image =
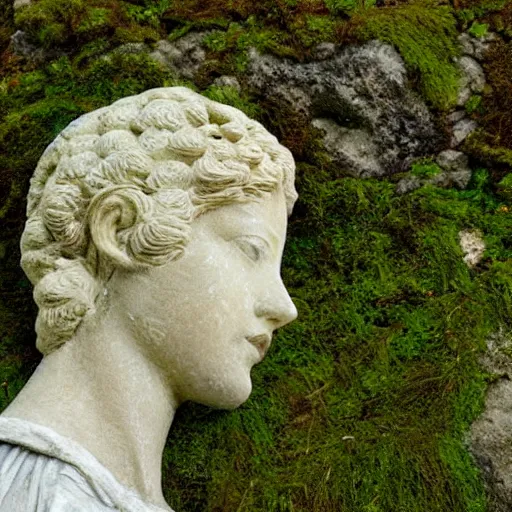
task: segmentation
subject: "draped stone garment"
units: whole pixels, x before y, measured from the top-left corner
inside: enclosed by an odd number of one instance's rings
[[[16,418],[0,417],[0,512],[110,512],[114,511],[131,512],[174,512],[169,508],[161,508],[143,501],[136,492],[123,486],[114,477],[93,455],[75,442],[61,436],[50,429]]]

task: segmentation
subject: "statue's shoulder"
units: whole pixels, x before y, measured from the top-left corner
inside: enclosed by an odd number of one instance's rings
[[[63,437],[48,428],[15,418],[0,417],[0,512],[89,512],[110,512],[120,510],[127,512],[164,512],[164,510],[142,501],[138,495],[118,482],[108,470],[97,461],[92,454],[73,441]]]
[[[77,512],[86,510],[93,512],[110,512],[117,509],[107,496],[100,496],[88,482],[82,473],[73,466],[56,458],[32,451],[20,446],[2,443],[0,447],[0,512]]]

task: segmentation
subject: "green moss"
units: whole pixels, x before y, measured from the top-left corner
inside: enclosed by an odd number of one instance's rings
[[[504,198],[510,202],[512,201],[512,173],[508,173],[498,184],[498,188],[500,195],[500,196]]]
[[[164,0],[146,5],[136,5],[120,0],[96,0],[92,2],[86,2],[82,0],[74,0],[70,2],[62,0],[40,0],[16,12],[16,24],[32,37],[37,39],[47,48],[58,46],[72,48],[76,47],[77,43],[84,44],[93,42],[96,38],[107,37],[112,38],[113,43],[135,42],[147,40],[157,41],[163,34],[160,17],[168,7],[168,2]]]
[[[27,33],[35,35],[44,46],[49,47],[55,44],[58,45],[66,41],[72,31],[73,25],[82,17],[86,15],[86,3],[82,0],[73,0],[69,2],[66,0],[41,0],[17,11],[15,18],[16,24],[28,32]]]
[[[431,160],[428,159],[417,162],[412,165],[411,172],[412,175],[422,178],[430,178],[435,176],[442,172],[441,168],[437,164]]]
[[[319,43],[332,41],[335,39],[336,21],[332,17],[323,15],[321,16],[316,16],[308,15],[303,19],[304,23],[302,27],[298,24],[294,26],[294,34],[300,39],[305,48],[310,48]]]
[[[351,13],[357,8],[358,4],[358,0],[325,0],[326,5],[330,11],[334,14],[338,14]]]
[[[109,23],[110,13],[108,9],[104,8],[91,8],[88,12],[86,16],[82,19],[76,29],[77,33],[81,33],[91,31],[99,31],[105,28]]]
[[[481,108],[482,106],[482,97],[479,95],[472,95],[469,99],[465,104],[464,107],[467,113],[470,114],[475,112],[479,112],[482,113],[483,109]]]
[[[446,6],[439,6],[427,1],[399,7],[375,9],[370,10],[363,15],[359,15],[360,31],[364,38],[376,38],[392,45],[400,52],[410,72],[416,74],[423,96],[434,106],[441,109],[446,109],[455,104],[458,90],[458,71],[453,61],[458,51],[457,34],[453,9]]]
[[[143,23],[148,24],[154,27],[158,27],[160,24],[160,18],[169,8],[171,4],[171,0],[160,0],[154,1],[149,0],[142,2],[142,5],[136,5],[126,2],[124,4],[124,8],[127,13],[129,18],[138,23]]]
[[[80,51],[76,57],[74,57],[73,62],[74,66],[79,67],[86,65],[90,60],[98,57],[107,53],[111,46],[111,41],[107,38],[98,38],[91,42],[84,45],[80,48]]]
[[[274,29],[263,29],[257,24],[257,20],[253,17],[249,17],[244,23],[231,23],[226,31],[221,30],[217,30],[207,35],[204,40],[205,45],[212,51],[228,54],[234,54],[234,60],[238,65],[238,71],[241,72],[245,71],[247,60],[247,53],[249,49],[254,48],[262,53],[276,53],[278,54],[287,53],[287,49],[283,48],[284,37],[281,31]]]
[[[0,52],[4,52],[10,42],[10,37],[14,34],[15,30],[14,25],[14,15],[13,2],[9,0],[0,0],[0,7],[2,14],[0,18]]]
[[[19,236],[12,232],[13,223],[8,221],[17,215],[23,220],[23,202],[19,200],[12,202],[9,208],[5,208],[6,202],[2,202],[2,209],[5,214],[2,219],[2,236],[3,240],[0,244],[0,287],[3,291],[0,297],[0,410],[4,409],[18,393],[35,367],[40,358],[35,349],[35,338],[33,332],[33,322],[35,318],[35,307],[31,296],[29,283],[19,266]],[[19,181],[13,188],[21,187],[25,194],[26,186],[22,187]]]
[[[512,4],[508,1],[500,11],[493,12],[490,16],[486,16],[486,20],[489,24],[492,31],[494,31],[503,36],[506,40],[510,40],[512,37]]]
[[[229,37],[227,32],[221,31],[219,30],[207,35],[203,41],[207,48],[214,51],[219,52],[225,51],[228,47],[229,43]],[[230,27],[232,31],[234,27],[233,25]],[[238,27],[238,25],[234,26]]]
[[[261,115],[261,110],[256,104],[252,103],[248,97],[244,95],[242,96],[235,88],[227,87],[211,86],[203,92],[204,95],[212,100],[227,104],[240,110],[253,119],[258,119]]]
[[[492,13],[498,12],[505,8],[509,0],[462,0],[459,4],[457,12],[457,16],[465,23],[473,22],[476,19],[485,17]]]
[[[140,27],[136,26],[136,27],[127,28],[119,27],[115,29],[114,36],[115,34],[114,41],[121,44],[130,43],[137,43],[141,42],[150,43],[154,43],[160,39],[160,35],[157,31],[152,28],[148,27]]]
[[[465,444],[459,439],[447,436],[440,440],[439,447],[441,460],[450,468],[450,472],[456,483],[458,493],[465,502],[465,506],[464,510],[468,512],[487,512],[487,501],[484,494],[483,489],[478,470],[474,466],[473,460],[468,452]],[[471,397],[476,403],[481,404],[482,400],[482,394],[485,388],[485,382],[479,382],[479,387],[478,394]],[[472,406],[469,402],[467,405]]]
[[[491,135],[481,130],[475,132],[468,137],[464,144],[464,149],[482,161],[491,163],[495,165],[503,165],[512,170],[512,149],[506,148],[499,145],[500,139],[496,140],[496,138]]]
[[[474,37],[479,38],[483,37],[487,34],[489,26],[488,24],[483,23],[473,22],[468,32]]]

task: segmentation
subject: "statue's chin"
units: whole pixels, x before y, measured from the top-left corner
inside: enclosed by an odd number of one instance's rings
[[[204,405],[217,409],[232,410],[237,408],[247,401],[252,391],[252,383],[250,377],[244,379],[240,379],[228,386],[216,386],[209,389],[207,394],[196,401]]]

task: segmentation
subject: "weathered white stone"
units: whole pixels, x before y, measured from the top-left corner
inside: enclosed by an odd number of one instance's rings
[[[323,131],[324,135],[323,140],[324,145],[328,152],[334,156],[335,160],[343,166],[348,173],[353,174],[355,169],[357,169],[360,177],[378,176],[384,174],[382,168],[375,162],[374,155],[377,153],[378,149],[373,142],[370,134],[363,130],[348,129],[340,126],[332,120],[328,119],[314,119],[312,125]]]
[[[491,43],[496,39],[496,34],[489,32],[482,37],[472,37],[469,33],[464,33],[459,36],[459,42],[461,43],[462,49],[463,54],[473,57],[478,61],[482,61],[485,57],[485,55],[489,48]]]
[[[402,179],[396,184],[395,190],[397,194],[402,195],[413,191],[421,187],[422,183],[419,177],[415,176],[408,176]]]
[[[239,82],[236,77],[232,76],[223,75],[223,76],[216,78],[214,82],[214,85],[221,87],[230,87],[238,91],[242,90],[241,89],[241,86]]]
[[[468,157],[463,152],[452,150],[445,150],[438,154],[436,158],[436,163],[443,169],[450,172],[465,171],[469,169],[468,162]]]
[[[471,133],[477,129],[478,125],[474,120],[469,119],[465,118],[456,123],[453,128],[453,133],[451,141],[451,146],[455,147],[461,144]]]
[[[476,60],[469,56],[465,55],[460,58],[458,62],[461,73],[461,77],[459,85],[459,92],[457,104],[462,106],[468,101],[472,94],[482,92],[486,82],[484,72],[480,64]]]
[[[466,117],[466,113],[465,110],[457,110],[447,115],[446,120],[448,123],[453,124],[457,123],[465,117]]]
[[[33,295],[40,309],[36,325],[38,347],[45,356],[34,375],[0,418],[0,456],[0,497],[9,495],[10,512],[32,512],[32,503],[20,478],[40,486],[40,494],[61,503],[50,512],[125,510],[131,512],[170,510],[162,495],[160,466],[163,448],[177,407],[186,400],[231,410],[248,399],[252,388],[251,368],[261,361],[270,347],[273,331],[293,320],[298,314],[280,277],[280,263],[285,241],[287,217],[297,196],[294,187],[294,163],[290,152],[260,125],[234,108],[211,101],[184,87],[153,89],[85,115],[72,123],[45,151],[31,181],[27,210],[28,218],[22,240],[22,265],[35,287]],[[52,480],[38,478],[37,468],[47,468]],[[38,503],[37,512],[51,510]],[[17,445],[29,449],[22,455]],[[14,461],[16,474],[8,468]]]
[[[0,510],[8,512],[110,512],[122,510],[126,512],[173,512],[169,507],[154,506],[144,501],[132,490],[120,484],[108,470],[98,462],[94,456],[78,444],[57,434],[53,430],[16,418],[0,417],[0,439],[6,443],[0,445]]]
[[[473,38],[467,33],[463,33],[459,36],[458,40],[461,45],[463,54],[471,56],[474,56],[475,50],[473,44]]]
[[[484,60],[486,54],[490,47],[492,42],[496,40],[496,34],[492,32],[488,32],[486,35],[480,38],[473,38],[474,56],[477,60],[482,61]]]
[[[18,9],[24,6],[29,5],[31,4],[31,0],[14,0],[14,9]]]
[[[471,268],[477,265],[482,259],[485,249],[485,243],[482,237],[482,233],[477,230],[464,230],[459,233],[460,246],[464,254],[464,262]]]

